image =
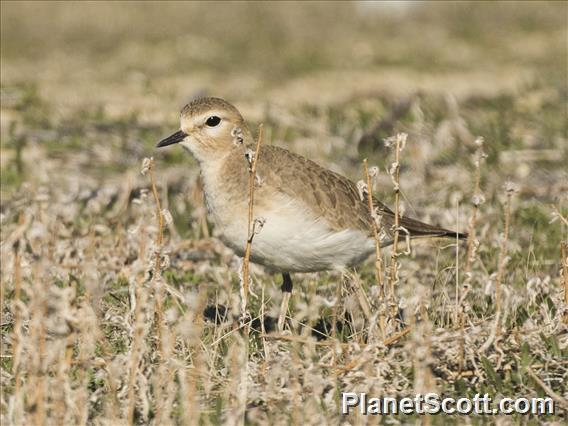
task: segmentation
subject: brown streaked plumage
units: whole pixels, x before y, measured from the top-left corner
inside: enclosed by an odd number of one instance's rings
[[[257,165],[254,214],[265,219],[264,228],[255,238],[251,254],[251,260],[283,274],[286,305],[292,288],[289,272],[310,272],[335,269],[339,270],[359,264],[374,252],[374,241],[372,237],[372,220],[366,200],[361,200],[357,186],[354,182],[303,157],[280,147],[263,145]],[[215,225],[223,242],[239,255],[243,256],[247,238],[248,220],[247,216],[249,163],[245,154],[254,149],[253,138],[240,113],[234,106],[219,98],[201,98],[183,108],[181,115],[181,130],[160,142],[158,147],[179,143],[191,152],[199,163],[203,180],[205,196],[210,218]],[[399,224],[407,230],[411,238],[426,237],[440,237],[465,238],[466,235],[424,223],[414,219],[402,217]],[[374,199],[375,204],[382,216],[383,236],[381,246],[392,244],[394,213],[384,204]],[[278,326],[284,325],[282,315]]]
[[[372,235],[372,220],[366,200],[361,200],[357,186],[353,181],[314,162],[280,147],[270,146],[262,146],[262,154],[257,165],[257,172],[269,189],[300,199],[312,208],[317,217],[323,217],[336,232],[347,228],[359,229]],[[222,175],[231,176],[231,181],[226,184],[235,189],[235,193],[246,194],[248,183],[248,171],[246,161],[240,149],[234,149],[225,163]],[[400,217],[400,225],[409,231],[411,237],[456,237],[456,232],[430,225],[408,217]],[[394,211],[373,197],[374,205],[383,216],[384,231],[391,237],[394,223]],[[465,238],[466,234],[458,233],[458,238]],[[253,150],[253,144],[246,147]],[[263,192],[262,188],[256,190]],[[386,241],[383,245],[389,245]]]

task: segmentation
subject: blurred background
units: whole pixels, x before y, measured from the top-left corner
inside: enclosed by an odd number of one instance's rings
[[[234,3],[124,2],[3,2],[1,31],[3,194],[11,182],[21,180],[22,163],[14,170],[12,149],[14,137],[27,139],[61,155],[76,148],[89,152],[87,169],[123,166],[151,151],[153,140],[177,127],[178,109],[195,95],[221,96],[236,104],[252,123],[274,124],[275,141],[292,144],[306,155],[315,148],[303,138],[317,138],[323,154],[336,146],[347,153],[336,161],[355,160],[381,149],[382,138],[402,129],[428,140],[430,144],[448,147],[450,138],[468,144],[476,135],[486,136],[494,152],[519,144],[537,148],[553,147],[554,137],[565,136],[567,60],[566,2],[393,2]],[[137,141],[124,156],[107,155],[121,131]],[[433,129],[416,129],[416,113]],[[122,144],[132,145],[121,136]]]

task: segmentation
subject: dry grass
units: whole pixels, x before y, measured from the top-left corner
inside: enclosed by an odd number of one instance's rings
[[[486,392],[495,397],[550,396],[557,401],[557,415],[544,417],[428,418],[427,422],[561,423],[566,420],[568,336],[566,294],[567,186],[566,63],[567,3],[442,3],[388,12],[378,6],[349,4],[321,5],[94,3],[86,5],[2,2],[1,152],[1,298],[0,419],[3,424],[203,424],[364,423],[364,419],[339,416],[340,392],[351,391],[402,397],[429,390],[456,397]],[[380,250],[382,266],[391,258],[397,328],[380,324],[385,289],[391,275],[372,260],[346,276],[325,273],[296,275],[289,320],[292,334],[271,334],[282,296],[275,278],[252,264],[246,333],[240,320],[239,260],[215,238],[207,219],[194,161],[178,149],[154,153],[155,141],[177,128],[177,109],[186,99],[201,93],[223,96],[235,103],[254,124],[265,123],[264,142],[283,145],[358,180],[374,183],[360,171],[362,157],[388,171],[391,157],[382,139],[405,132],[409,143],[396,162],[400,165],[399,200],[394,200],[391,177],[384,172],[375,177],[379,197],[404,214],[449,227],[468,227],[472,240],[458,247],[453,240],[416,242],[409,253]],[[147,177],[139,173],[144,157],[155,156]],[[502,191],[507,181],[515,182],[518,193]],[[416,422],[420,418],[399,416],[393,422]],[[367,300],[370,315],[358,308]]]

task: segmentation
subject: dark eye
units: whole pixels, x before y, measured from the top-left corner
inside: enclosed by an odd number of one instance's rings
[[[214,127],[218,125],[221,121],[221,118],[217,116],[212,116],[206,119],[206,125],[210,127]]]

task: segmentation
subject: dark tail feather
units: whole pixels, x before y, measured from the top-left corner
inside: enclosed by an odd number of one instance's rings
[[[406,229],[409,233],[411,238],[425,238],[429,237],[434,238],[449,238],[468,239],[468,233],[462,233],[435,226],[407,217],[402,217],[400,220],[400,225]],[[394,212],[389,207],[375,199],[373,199],[374,206],[378,208],[379,212],[387,217],[390,223],[394,223]],[[392,240],[385,244],[383,245],[388,245],[392,244]]]
[[[468,234],[454,231],[439,227],[427,224],[411,218],[402,217],[400,221],[402,227],[404,227],[410,234],[410,238],[441,237],[450,238],[467,239]]]

